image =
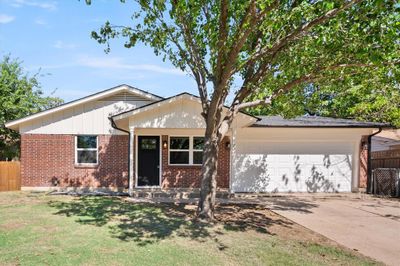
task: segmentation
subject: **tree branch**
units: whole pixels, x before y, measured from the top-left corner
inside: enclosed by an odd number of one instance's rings
[[[268,96],[263,99],[257,100],[250,102],[241,103],[235,106],[235,111],[237,112],[242,109],[246,108],[255,107],[255,106],[269,104],[275,99],[279,96],[290,91],[294,87],[302,83],[306,82],[315,81],[319,79],[324,78],[323,73],[325,71],[331,71],[343,68],[353,68],[357,67],[361,68],[374,67],[380,66],[375,64],[369,63],[347,63],[341,64],[333,65],[323,68],[316,69],[314,72],[304,75],[289,82],[284,85],[277,90],[272,95]],[[382,65],[395,65],[400,64],[400,60],[394,60],[396,61],[382,63]],[[338,79],[343,78],[340,76],[338,76]],[[352,74],[356,74],[359,72],[355,72]]]
[[[199,94],[201,99],[203,112],[203,117],[208,112],[209,106],[207,87],[207,80],[208,72],[204,61],[201,57],[199,52],[199,48],[193,40],[190,30],[188,27],[189,24],[184,17],[185,15],[181,14],[177,16],[181,21],[179,27],[182,29],[184,41],[191,59],[192,63],[191,70],[196,80],[198,87]],[[186,50],[182,50],[183,52]]]
[[[233,73],[237,71],[235,67],[236,59],[248,38],[253,31],[255,26],[259,22],[271,11],[279,4],[279,0],[275,0],[271,5],[266,8],[261,12],[257,14],[256,0],[252,0],[250,3],[245,15],[241,21],[239,26],[233,38],[232,43],[233,45],[229,52],[227,56],[226,63],[220,76],[218,80],[218,87],[214,90],[213,99],[219,99],[216,101],[211,103],[211,110],[216,110],[216,106],[222,105],[225,100],[228,93],[225,89],[226,85]]]
[[[234,67],[236,60],[235,60],[240,52],[251,33],[254,31],[254,27],[270,12],[279,4],[279,1],[275,0],[271,5],[264,9],[261,13],[257,14],[256,1],[251,2],[245,16],[240,25],[233,39],[233,46],[228,54],[227,59],[227,64],[224,70],[223,77],[220,79],[223,80],[229,77],[234,73],[238,71],[241,68]],[[247,23],[249,24],[245,30],[244,28]]]
[[[362,1],[363,0],[352,0],[347,3],[342,6],[343,7],[333,9],[320,16],[313,20],[303,24],[290,33],[284,37],[275,42],[271,48],[265,47],[252,55],[243,65],[240,69],[253,62],[265,57],[273,55],[277,53],[285,46],[290,42],[295,39],[303,35],[307,32],[314,27],[323,23],[339,14],[343,11]]]
[[[221,10],[220,14],[219,25],[219,36],[217,46],[217,58],[215,74],[216,79],[220,80],[221,73],[223,72],[223,68],[225,56],[224,50],[225,51],[224,47],[227,41],[228,33],[228,18],[229,2],[226,0],[221,0],[220,10]]]

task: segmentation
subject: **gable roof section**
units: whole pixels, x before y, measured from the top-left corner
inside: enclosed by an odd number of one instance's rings
[[[315,127],[338,128],[388,128],[392,126],[390,124],[373,122],[364,122],[348,119],[343,119],[326,117],[312,116],[301,116],[289,119],[286,119],[281,116],[259,116],[260,120],[253,124],[252,127]]]
[[[5,123],[5,126],[12,129],[16,129],[19,124],[27,122],[53,113],[86,103],[92,101],[106,99],[104,100],[110,99],[110,97],[118,93],[126,92],[138,95],[138,96],[151,101],[159,101],[163,99],[163,97],[150,93],[128,85],[124,84],[118,86],[110,88],[88,96],[63,104],[59,106],[42,111],[22,118]]]
[[[172,103],[178,101],[183,98],[196,101],[197,102],[201,103],[200,97],[186,92],[181,93],[158,101],[133,109],[122,112],[118,114],[113,115],[110,117],[114,120],[118,120],[123,119],[136,114],[157,108],[167,104]],[[256,121],[260,119],[259,118],[255,116],[248,114],[244,112],[239,112],[242,114],[251,118],[255,119]],[[227,107],[225,106],[225,108],[229,108]]]

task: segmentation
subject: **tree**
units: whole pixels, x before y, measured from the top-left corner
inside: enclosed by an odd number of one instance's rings
[[[269,106],[260,106],[248,111],[254,115],[279,115],[292,117],[302,115],[315,115],[328,117],[345,118],[355,119],[361,121],[371,121],[389,123],[396,127],[400,127],[400,85],[398,82],[400,79],[400,69],[392,68],[390,73],[375,71],[369,80],[359,76],[353,77],[347,77],[341,80],[333,81],[329,84],[320,84],[316,86],[313,84],[295,89],[277,99]],[[252,97],[256,99],[257,95]]]
[[[92,32],[92,37],[100,43],[106,45],[106,52],[110,49],[109,41],[114,38],[122,37],[126,40],[125,47],[130,48],[141,42],[153,48],[156,55],[162,55],[164,60],[168,59],[175,66],[189,73],[195,79],[201,101],[202,111],[206,124],[202,171],[201,194],[198,209],[199,218],[213,219],[216,193],[216,181],[219,145],[239,111],[261,105],[272,105],[276,99],[290,95],[291,91],[309,86],[317,87],[350,77],[369,80],[372,72],[377,71],[390,75],[392,69],[398,67],[399,59],[399,5],[390,0],[346,0],[326,1],[268,0],[219,1],[207,0],[137,0],[138,11],[132,14],[132,25],[114,25],[107,21],[98,32]],[[223,112],[225,102],[228,106],[228,112]],[[344,86],[349,84],[335,83]]]
[[[38,73],[30,77],[24,71],[21,65],[21,62],[15,59],[11,59],[8,55],[3,57],[2,61],[0,63],[0,160],[5,160],[12,159],[19,156],[19,149],[20,137],[19,133],[9,129],[3,125],[8,121],[13,120],[53,107],[57,106],[63,103],[62,99],[55,97],[43,97],[43,93],[40,89],[40,84],[37,79]]]

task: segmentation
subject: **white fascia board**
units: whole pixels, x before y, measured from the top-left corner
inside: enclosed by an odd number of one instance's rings
[[[46,116],[53,113],[67,109],[73,107],[92,101],[106,97],[114,94],[118,92],[125,91],[131,92],[154,101],[163,99],[155,96],[156,95],[149,94],[126,85],[122,85],[112,89],[85,97],[62,105],[58,107],[52,108],[23,118],[7,122],[5,125],[8,128],[14,129],[18,129],[18,125],[38,118]]]
[[[186,93],[184,93],[161,101],[158,103],[152,103],[147,106],[140,107],[136,109],[119,114],[121,115],[116,115],[111,118],[116,121],[128,118],[128,117],[151,110],[161,107],[165,105],[172,104],[179,102],[181,100],[187,100],[195,102],[199,104],[201,104],[201,100],[199,98]],[[249,119],[248,123],[247,123],[242,127],[246,127],[253,124],[257,121],[257,118],[251,116],[246,114],[240,113],[238,114],[241,116],[248,117]],[[226,107],[223,108],[227,109]]]
[[[127,118],[131,116],[151,110],[161,107],[165,105],[172,104],[178,102],[183,99],[185,99],[195,101],[200,103],[200,100],[196,97],[191,96],[187,94],[183,94],[164,100],[163,100],[157,103],[152,103],[147,106],[140,107],[136,109],[123,113],[119,115],[113,116],[113,118],[115,121]]]

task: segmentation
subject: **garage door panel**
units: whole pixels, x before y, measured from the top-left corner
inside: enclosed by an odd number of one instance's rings
[[[238,188],[245,188],[244,192],[254,192],[261,191],[260,188],[268,188],[271,175],[271,171],[274,171],[274,168],[268,167],[267,156],[260,154],[248,154],[246,155],[241,155],[237,156],[236,164],[236,176],[238,177],[233,180],[232,185]],[[272,172],[272,177],[274,174]]]
[[[352,148],[350,143],[340,143],[336,145],[333,151],[326,147],[323,149],[325,143],[302,143],[299,145],[291,143],[293,152],[291,154],[287,143],[263,143],[239,142],[237,145],[237,158],[234,162],[236,171],[232,179],[232,190],[238,192],[336,192],[351,191],[352,161],[351,162],[352,154],[348,151]],[[307,153],[305,147],[313,146]],[[324,151],[321,153],[316,153],[318,149]],[[317,150],[314,146],[319,146]],[[299,153],[302,149],[304,153]]]

